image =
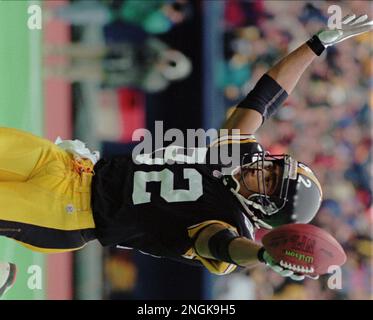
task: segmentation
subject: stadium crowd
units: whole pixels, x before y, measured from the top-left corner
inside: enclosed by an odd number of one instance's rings
[[[243,273],[241,277],[250,276],[247,280],[250,284],[243,288],[242,294],[258,299],[371,299],[373,295],[372,288],[373,279],[372,268],[373,251],[372,232],[373,223],[372,196],[370,185],[371,137],[370,124],[372,77],[372,39],[369,33],[330,49],[314,62],[301,79],[294,92],[285,103],[285,107],[257,133],[259,140],[273,154],[290,153],[314,169],[323,187],[324,197],[320,211],[313,223],[330,232],[344,246],[348,259],[342,270],[342,289],[332,290],[328,287],[328,276],[321,277],[319,281],[307,280],[302,284],[287,280],[260,267]],[[259,1],[251,2],[227,0],[225,7],[225,59],[221,67],[220,85],[225,97],[226,107],[230,107],[244,97],[263,73],[281,57],[298,46],[326,24],[328,8],[332,3],[328,1]],[[369,1],[345,1],[340,3],[343,14],[369,12]],[[230,297],[228,293],[220,292],[222,297]],[[241,296],[232,292],[235,298]]]

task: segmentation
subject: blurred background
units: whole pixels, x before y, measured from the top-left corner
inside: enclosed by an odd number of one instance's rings
[[[1,124],[29,131],[54,141],[58,135],[65,139],[81,139],[91,149],[100,151],[103,156],[130,153],[134,145],[130,139],[134,130],[144,128],[154,131],[154,121],[163,120],[164,129],[219,128],[232,109],[253,87],[258,79],[280,58],[303,43],[328,22],[328,6],[335,4],[341,6],[343,15],[353,12],[357,14],[368,13],[373,16],[372,3],[368,1],[261,1],[228,0],[222,1],[156,0],[25,1],[0,1],[0,110]],[[133,251],[101,247],[96,241],[75,254],[40,255],[22,248],[12,241],[0,239],[0,260],[15,262],[19,268],[17,283],[3,299],[345,299],[372,299],[373,220],[371,182],[371,109],[373,100],[372,33],[348,40],[330,49],[315,61],[302,77],[297,87],[278,114],[260,129],[256,137],[272,153],[290,153],[313,168],[323,185],[325,199],[314,223],[334,235],[346,251],[348,259],[342,270],[342,290],[330,290],[327,285],[328,277],[297,283],[281,277],[261,266],[222,277],[212,276],[202,269],[144,255]],[[43,29],[31,30],[27,27],[28,9],[32,4],[42,7]],[[40,265],[43,271],[43,287],[31,291],[28,285],[29,269],[31,265]]]

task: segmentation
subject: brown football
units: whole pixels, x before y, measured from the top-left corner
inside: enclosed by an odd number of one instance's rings
[[[274,260],[283,267],[290,269],[299,274],[315,276],[316,275],[322,275],[333,271],[328,269],[331,266],[342,266],[346,261],[346,255],[343,249],[336,239],[322,229],[310,224],[287,224],[273,229],[262,238],[262,242],[265,249]]]

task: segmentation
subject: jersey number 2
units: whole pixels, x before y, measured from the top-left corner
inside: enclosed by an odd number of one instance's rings
[[[166,168],[160,171],[150,171],[152,172],[136,171],[134,174],[134,184],[132,198],[134,204],[142,204],[151,202],[151,193],[146,191],[146,186],[148,182],[160,182],[161,186],[160,191],[160,195],[166,202],[174,202],[195,201],[203,194],[202,181],[202,175],[196,170],[192,168],[184,168],[183,173],[183,178],[189,180],[189,185],[188,189],[174,189],[174,173]]]

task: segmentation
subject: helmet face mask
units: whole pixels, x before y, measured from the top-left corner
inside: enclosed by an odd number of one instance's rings
[[[260,204],[263,208],[264,214],[268,215],[272,215],[279,211],[286,205],[290,179],[295,180],[296,178],[296,173],[297,161],[292,158],[288,155],[270,155],[264,152],[255,154],[253,155],[254,162],[248,164],[244,164],[245,155],[243,158],[243,162],[241,166],[242,173],[241,178],[242,184],[246,190],[253,194],[248,197],[248,200]],[[269,166],[273,167],[276,166],[280,167],[280,172],[277,176],[277,186],[270,195],[266,187],[264,169]],[[245,169],[255,170],[256,172],[256,178],[259,191],[253,191],[247,183],[245,176]]]
[[[303,222],[308,223],[316,213],[321,202],[321,188],[316,178],[308,167],[298,162],[289,155],[270,155],[266,152],[260,152],[253,154],[244,154],[241,160],[241,166],[232,172],[232,177],[237,186],[235,190],[231,189],[241,203],[245,210],[258,228],[263,227],[269,229],[286,223]],[[276,189],[269,194],[266,188],[264,169],[269,166],[278,166],[281,170],[277,177]],[[254,190],[247,182],[245,178],[248,172],[256,170],[256,179],[259,190]],[[243,187],[251,194],[245,198],[239,191]],[[233,176],[241,169],[239,181]],[[304,207],[310,202],[309,209]],[[312,199],[307,202],[307,198]],[[302,201],[306,203],[302,205]]]

